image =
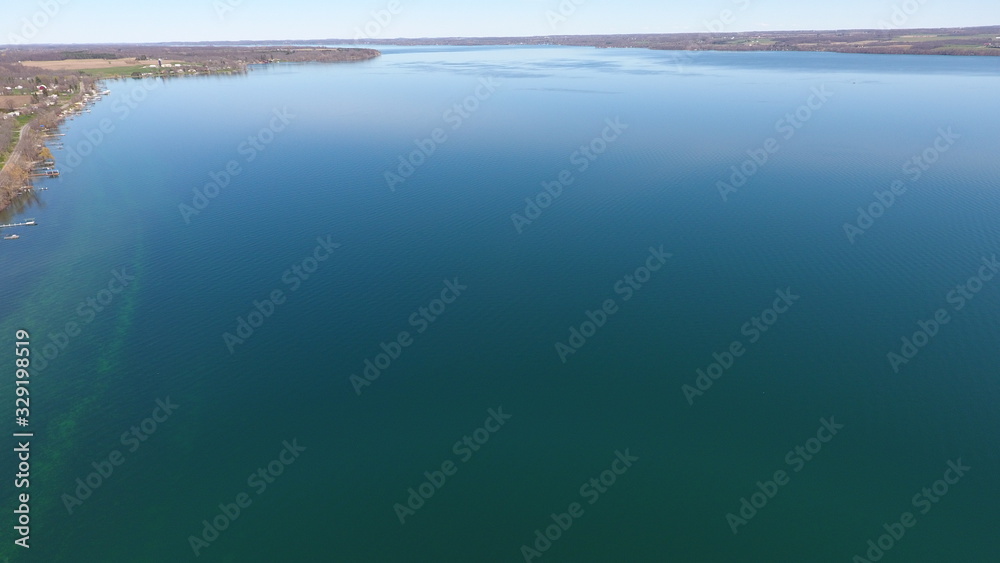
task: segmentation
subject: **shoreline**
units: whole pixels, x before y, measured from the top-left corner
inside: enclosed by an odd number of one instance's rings
[[[1000,56],[1000,25],[959,28],[898,28],[891,22],[881,22],[883,29],[787,31],[726,31],[727,22],[719,20],[706,23],[706,29],[698,32],[527,36],[523,37],[427,38],[365,39],[357,40],[314,40],[314,44],[417,46],[565,46],[607,48],[637,48],[668,51],[776,52],[832,52],[848,54],[890,54],[962,56]],[[277,45],[291,45],[308,41],[293,42],[273,42]]]
[[[65,121],[79,113],[89,111],[88,106],[102,99],[102,92],[109,93],[105,88],[104,80],[160,78],[164,79],[194,76],[247,75],[250,65],[289,62],[315,62],[325,64],[348,62],[361,62],[380,57],[382,53],[376,50],[364,48],[308,49],[285,49],[263,48],[243,50],[238,54],[257,58],[252,60],[229,58],[215,62],[163,63],[162,58],[150,59],[148,55],[137,55],[132,62],[155,63],[122,67],[101,68],[98,76],[88,76],[89,87],[81,77],[79,88],[63,105],[56,107],[35,107],[31,118],[20,127],[18,139],[0,169],[0,214],[6,215],[19,200],[34,195],[35,189],[32,179],[58,176],[54,158],[45,143],[46,137],[56,134]],[[24,63],[18,62],[30,75],[55,69],[65,71],[69,68],[59,68],[60,64],[72,65],[72,60],[34,60],[24,56]],[[29,47],[16,52],[45,56],[54,46],[42,48]],[[194,59],[207,56],[218,56],[217,50],[205,49],[200,53],[188,57]],[[44,172],[33,174],[39,166],[54,173]],[[94,74],[99,69],[79,69]],[[288,58],[279,59],[272,56],[279,54]],[[139,72],[140,67],[146,68],[151,72]],[[33,61],[44,66],[32,66]],[[115,72],[119,68],[127,69],[122,72]]]
[[[57,109],[37,112],[21,127],[18,139],[0,170],[0,213],[4,213],[20,199],[33,195],[35,188],[33,179],[58,176],[58,170],[54,175],[40,170],[54,170],[55,160],[46,144],[46,138],[57,133],[58,128],[69,118],[85,111],[88,106],[100,99],[97,89],[99,80],[88,89],[81,80],[79,88],[68,101]]]
[[[707,45],[689,46],[608,45],[596,45],[584,42],[560,42],[556,41],[532,43],[520,42],[475,42],[471,43],[459,42],[409,42],[389,40],[365,44],[381,46],[416,47],[587,47],[598,49],[638,49],[650,51],[682,52],[689,53],[709,52],[732,53],[821,53],[867,55],[916,56],[978,57],[1000,57],[1000,46],[990,48],[990,50],[958,52],[950,51],[935,52],[914,50],[900,51],[893,47],[888,47],[881,50],[874,48],[835,48],[821,49],[744,47]]]

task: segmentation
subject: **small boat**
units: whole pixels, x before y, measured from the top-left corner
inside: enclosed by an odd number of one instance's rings
[[[5,241],[6,240],[16,240],[20,238],[20,236],[16,234],[11,234],[13,235],[8,235],[3,237]]]

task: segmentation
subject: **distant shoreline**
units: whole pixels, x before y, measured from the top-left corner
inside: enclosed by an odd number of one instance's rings
[[[695,33],[595,35],[557,35],[528,37],[389,39],[367,39],[358,41],[328,40],[331,44],[376,45],[418,46],[486,46],[549,45],[606,48],[640,48],[653,50],[684,51],[762,52],[767,51],[794,52],[833,52],[849,54],[889,54],[975,56],[1000,56],[1000,25],[970,28],[892,29],[817,31],[699,32]]]
[[[513,37],[368,38],[362,39],[329,38],[319,39],[180,42],[148,44],[131,44],[49,45],[37,47],[52,49],[102,49],[126,51],[131,48],[176,49],[186,47],[215,48],[234,47],[273,48],[279,47],[298,48],[321,45],[364,46],[499,46],[550,45],[607,48],[638,48],[681,51],[773,51],[828,52],[867,54],[953,55],[964,56],[1000,56],[1000,25],[956,28],[921,28],[903,29],[893,28],[893,21],[879,22],[885,29],[730,32],[725,30],[726,24],[722,20],[705,23],[706,30],[689,33],[657,33],[578,35],[552,35]]]

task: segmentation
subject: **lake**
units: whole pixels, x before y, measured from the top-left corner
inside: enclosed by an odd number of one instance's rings
[[[553,47],[385,47],[381,58],[360,64],[255,66],[246,76],[106,82],[112,94],[63,126],[65,149],[53,150],[62,172],[17,219],[38,218],[0,246],[0,333],[12,365],[17,329],[31,333],[31,555],[7,542],[0,552],[15,561],[677,561],[682,562],[993,561],[1000,545],[988,507],[1000,502],[999,378],[1000,246],[1000,58],[776,53],[671,52]],[[11,370],[0,389],[14,403]],[[4,507],[16,506],[12,488],[4,489]]]

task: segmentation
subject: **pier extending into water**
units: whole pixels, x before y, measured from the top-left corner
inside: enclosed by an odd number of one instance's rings
[[[29,219],[24,222],[19,223],[9,224],[0,225],[0,228],[8,228],[26,226],[37,226],[38,224],[35,219]]]

